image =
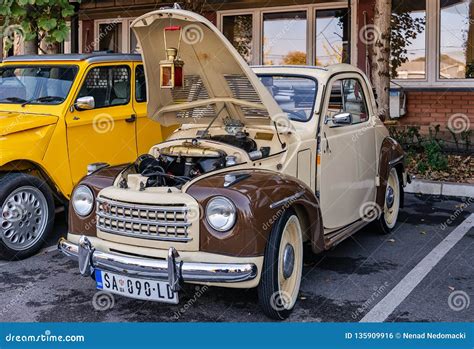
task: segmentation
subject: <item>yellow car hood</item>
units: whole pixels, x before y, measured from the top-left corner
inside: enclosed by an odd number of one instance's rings
[[[41,114],[19,112],[7,111],[0,111],[0,137],[3,136],[14,133],[28,130],[57,123],[58,117],[53,115]]]

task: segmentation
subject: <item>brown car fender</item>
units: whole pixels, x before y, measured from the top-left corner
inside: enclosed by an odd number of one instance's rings
[[[400,144],[394,139],[390,137],[386,137],[382,143],[379,156],[379,168],[378,172],[379,180],[379,185],[377,189],[376,201],[377,205],[383,209],[385,201],[385,195],[388,177],[392,168],[396,168],[400,181],[401,193],[400,204],[402,208],[404,202],[403,181],[403,174],[405,170],[404,164],[405,154]]]
[[[79,181],[78,185],[85,185],[91,189],[95,197],[96,197],[101,190],[105,188],[113,185],[115,179],[125,168],[129,166],[127,163],[123,165],[120,165],[102,168],[89,175],[84,177]],[[69,205],[68,220],[68,233],[92,236],[96,236],[96,212],[95,207],[88,216],[83,217],[76,214],[70,201]]]
[[[310,188],[296,178],[279,173],[265,170],[253,170],[249,169],[216,174],[204,178],[192,184],[187,188],[186,192],[196,199],[200,206],[200,250],[204,252],[216,253],[234,256],[260,256],[264,254],[266,244],[274,222],[290,207],[294,209],[300,220],[305,240],[311,240],[315,252],[323,251],[324,247],[320,206],[317,198]],[[235,226],[229,232],[221,233],[214,230],[207,222],[205,216],[206,206],[210,199],[217,196],[224,196],[231,200],[237,208],[237,218]]]

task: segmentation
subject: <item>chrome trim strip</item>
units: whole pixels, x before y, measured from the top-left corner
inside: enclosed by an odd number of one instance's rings
[[[257,275],[257,266],[252,263],[205,263],[180,261],[179,255],[174,248],[170,248],[167,260],[163,260],[141,257],[134,257],[112,253],[102,252],[94,248],[86,236],[81,236],[80,241],[83,242],[79,245],[74,244],[63,238],[58,241],[58,250],[68,257],[76,260],[83,259],[80,264],[86,272],[82,275],[87,276],[96,269],[104,270],[132,276],[171,281],[176,287],[179,282],[202,282],[231,283],[242,282],[254,279]],[[174,266],[175,270],[170,270],[170,265]]]
[[[390,161],[389,160],[389,165],[392,166],[392,165],[397,163],[404,158],[404,155],[402,155],[397,158]]]
[[[151,210],[155,210],[165,212],[169,212],[173,213],[176,212],[180,212],[184,213],[188,212],[188,207],[184,206],[167,206],[145,205],[120,201],[115,200],[104,197],[98,197],[97,200],[98,203],[107,203],[121,208],[132,209]]]
[[[113,234],[120,235],[133,238],[142,239],[146,239],[163,241],[186,242],[191,241],[193,237],[182,237],[173,235],[165,236],[156,235],[158,236],[151,235],[147,235],[149,234],[143,232],[141,233],[130,233],[126,231],[110,229],[101,225],[97,225],[97,230],[103,232]]]
[[[304,191],[302,191],[295,194],[278,201],[271,204],[269,208],[274,209],[284,205],[288,203],[289,202],[296,200],[302,196],[304,195]]]

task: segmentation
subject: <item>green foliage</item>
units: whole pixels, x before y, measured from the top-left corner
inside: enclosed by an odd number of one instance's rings
[[[69,29],[66,24],[67,18],[74,14],[74,7],[70,4],[68,0],[4,0],[0,5],[0,14],[3,18],[2,34],[9,33],[8,27],[17,26],[21,29],[16,31],[16,33],[22,35],[26,41],[37,39],[39,43],[43,39],[49,43],[61,43],[68,37]],[[7,40],[7,49],[12,44],[11,40]]]
[[[434,139],[430,139],[429,141],[425,142],[424,147],[427,158],[427,162],[431,169],[438,171],[446,170],[448,166],[448,160],[445,154],[443,154],[442,149],[440,142]]]
[[[391,17],[390,49],[391,50],[390,69],[391,78],[396,78],[398,74],[397,69],[404,63],[408,61],[407,51],[407,47],[415,40],[417,36],[425,30],[426,20],[423,18],[416,18],[411,15],[407,6],[410,6],[399,1],[393,5],[394,11]]]

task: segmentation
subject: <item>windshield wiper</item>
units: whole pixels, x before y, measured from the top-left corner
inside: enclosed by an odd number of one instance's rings
[[[11,102],[17,102],[21,103],[26,102],[26,100],[22,98],[16,97],[8,97],[0,99],[0,102],[6,101]]]
[[[29,100],[23,102],[21,105],[23,107],[28,104],[35,102],[44,102],[57,100],[62,101],[64,100],[64,97],[58,96],[44,96],[40,97],[36,97]]]

